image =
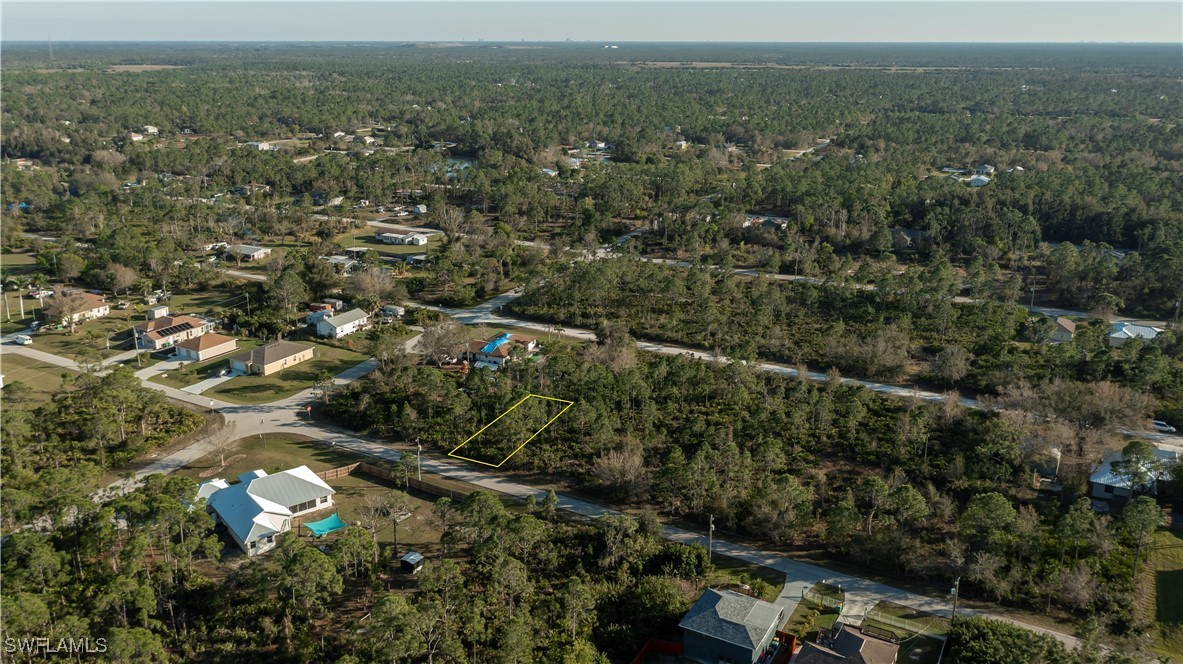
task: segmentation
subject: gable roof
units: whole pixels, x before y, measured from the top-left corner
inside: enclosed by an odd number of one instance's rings
[[[1074,333],[1076,329],[1076,322],[1062,316],[1055,319],[1055,323],[1057,327],[1071,333]]]
[[[707,589],[678,624],[681,628],[750,649],[755,649],[762,643],[765,636],[778,627],[784,609],[758,599],[727,590]]]
[[[174,317],[166,316],[150,320],[136,325],[135,329],[141,332],[142,336],[153,340],[170,336],[191,329],[206,326],[207,322],[192,316],[182,315]]]
[[[313,347],[305,345],[281,340],[241,353],[230,358],[231,361],[236,361],[246,364],[267,365],[304,352]]]
[[[75,297],[78,297],[80,304],[79,311],[84,312],[89,312],[104,307],[108,307],[109,305],[103,296],[90,293],[80,293]]]
[[[237,342],[236,338],[216,333],[208,333],[204,335],[182,341],[176,344],[177,347],[195,351],[202,351],[231,342]]]
[[[1128,339],[1137,339],[1153,340],[1162,330],[1154,327],[1132,323],[1124,322],[1118,322],[1111,325],[1108,336],[1115,338]]]
[[[288,506],[295,506],[336,492],[305,465],[269,475],[261,469],[239,475],[240,483],[230,485],[220,478],[199,485],[199,496],[208,491],[208,504],[243,543],[247,543],[262,536],[283,531],[283,521],[293,516]]]
[[[226,251],[237,254],[244,254],[248,255],[256,253],[266,248],[257,246],[241,244],[227,246]]]
[[[356,308],[337,315],[327,317],[322,320],[335,328],[340,327],[367,319],[368,315],[365,311],[359,308]]]
[[[1089,478],[1092,483],[1130,490],[1135,488],[1128,477],[1115,472],[1113,466],[1123,458],[1122,451],[1110,451],[1105,453],[1101,462],[1095,469]],[[1178,460],[1180,455],[1175,451],[1156,447],[1154,451],[1155,463],[1170,463]],[[1156,480],[1152,477],[1147,488],[1152,494],[1156,491]]]

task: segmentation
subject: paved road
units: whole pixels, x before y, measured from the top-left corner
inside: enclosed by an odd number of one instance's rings
[[[234,269],[226,269],[225,273],[232,276],[252,281],[267,281],[267,276],[256,273],[247,272]]]

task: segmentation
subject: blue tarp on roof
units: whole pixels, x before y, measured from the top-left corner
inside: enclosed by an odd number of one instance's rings
[[[307,528],[312,531],[313,535],[319,538],[330,533],[346,528],[347,524],[340,519],[338,513],[335,513],[329,517],[318,521],[302,524]]]
[[[510,334],[506,333],[503,333],[491,340],[482,347],[481,352],[485,354],[491,354],[498,348],[504,344],[509,342]]]

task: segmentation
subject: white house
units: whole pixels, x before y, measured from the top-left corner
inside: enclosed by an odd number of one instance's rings
[[[515,334],[504,333],[487,340],[476,340],[469,343],[465,357],[475,368],[488,368],[494,370],[501,368],[508,361],[512,349],[519,346],[526,352],[531,352],[537,350],[539,346],[536,338]]]
[[[426,235],[414,233],[409,234],[387,233],[382,233],[375,236],[377,240],[386,244],[423,246],[427,245],[429,240]]]
[[[333,255],[331,256],[320,256],[319,259],[327,262],[335,268],[340,273],[348,275],[352,273],[360,264],[357,260],[344,255]]]
[[[305,465],[270,475],[260,469],[239,476],[237,484],[230,484],[220,478],[198,484],[198,498],[206,497],[207,509],[218,522],[225,524],[230,535],[248,556],[257,555],[275,547],[277,535],[291,530],[293,518],[333,506],[335,491]]]
[[[144,125],[141,129],[142,133],[146,135],[152,135],[154,136],[159,134],[159,130],[158,127],[150,125]]]
[[[102,296],[89,293],[77,293],[67,297],[76,299],[77,303],[77,310],[70,316],[74,324],[95,319],[99,317],[106,316],[110,311],[110,306]],[[70,322],[64,316],[62,322],[67,324]]]
[[[353,309],[337,315],[325,317],[317,323],[317,334],[322,337],[335,338],[340,338],[352,333],[366,328],[369,324],[368,314],[362,309]]]
[[[236,244],[226,247],[225,252],[233,258],[244,260],[259,260],[270,255],[272,250],[268,248],[242,244]]]
[[[1114,463],[1119,461],[1124,457],[1120,451],[1108,451],[1090,477],[1091,496],[1096,499],[1123,501],[1128,500],[1132,497],[1134,490],[1143,490],[1154,495],[1156,491],[1157,480],[1169,477],[1172,469],[1178,463],[1179,453],[1171,450],[1155,448],[1154,458],[1149,467],[1144,468],[1150,478],[1147,486],[1133,487],[1129,477],[1114,472]]]
[[[975,175],[981,175],[986,176],[993,175],[995,171],[995,167],[991,165],[983,163],[977,166],[974,170]]]
[[[977,174],[971,177],[968,182],[971,187],[979,187],[987,185],[991,182],[990,178],[984,175]]]
[[[1108,346],[1113,347],[1120,347],[1130,340],[1138,340],[1142,342],[1148,342],[1154,340],[1163,330],[1154,327],[1126,322],[1118,322],[1111,325],[1108,335]]]
[[[267,151],[273,149],[271,144],[267,142],[248,142],[246,145],[257,150],[262,151]]]

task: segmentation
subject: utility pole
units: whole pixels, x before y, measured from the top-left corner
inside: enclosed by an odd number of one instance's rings
[[[950,625],[953,625],[956,617],[957,604],[959,595],[960,576],[958,576],[952,589],[951,588],[951,593],[953,596],[953,608],[950,620]],[[938,664],[943,660],[943,656],[950,637],[948,634],[942,642],[941,648],[937,660]]]
[[[4,307],[6,319],[7,322],[11,322],[11,316],[10,303],[9,303],[7,291],[3,292],[4,302]]]
[[[422,483],[421,461],[421,457],[422,447],[419,438],[416,439],[417,451],[417,467],[418,481]]]
[[[709,528],[708,535],[709,539],[708,550],[708,562],[713,562],[713,533],[715,529],[713,514],[709,516]]]

